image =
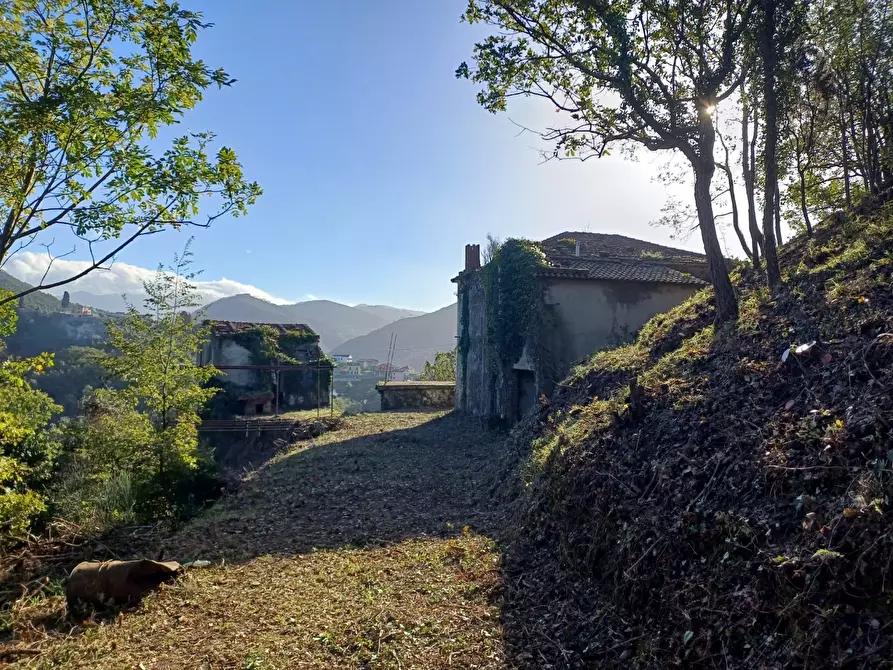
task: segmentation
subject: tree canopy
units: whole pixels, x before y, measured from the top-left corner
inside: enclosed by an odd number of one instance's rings
[[[229,86],[234,80],[223,71],[193,57],[192,48],[200,31],[209,27],[200,14],[166,1],[120,0],[45,0],[39,3],[3,2],[0,17],[0,60],[6,66],[0,76],[0,152],[5,157],[0,169],[0,262],[35,243],[45,245],[55,255],[68,255],[68,243],[90,252],[91,266],[75,275],[0,298],[0,304],[32,291],[65,284],[111,261],[120,250],[140,237],[171,228],[206,226],[224,214],[242,215],[262,192],[256,183],[245,180],[234,150],[224,146],[215,149],[212,132],[186,133],[164,142],[160,130],[176,123],[201,100],[207,88]]]
[[[463,62],[456,74],[484,85],[477,98],[489,112],[504,111],[511,97],[531,96],[545,99],[556,108],[563,123],[542,131],[542,137],[553,144],[552,157],[584,159],[603,156],[614,146],[679,151],[691,164],[695,177],[695,201],[721,320],[736,316],[737,305],[716,233],[710,188],[715,166],[713,113],[717,105],[733,95],[743,77],[737,49],[755,6],[752,0],[707,0],[693,4],[690,0],[609,2],[605,0],[471,0],[463,18],[470,23],[487,23],[497,32],[474,46],[474,68]]]

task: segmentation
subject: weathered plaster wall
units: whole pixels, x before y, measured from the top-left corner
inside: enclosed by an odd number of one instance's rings
[[[442,382],[428,384],[416,382],[418,383],[391,383],[378,385],[376,389],[381,395],[381,411],[389,411],[403,409],[448,409],[454,407],[456,389],[455,385]]]
[[[211,336],[199,353],[197,362],[200,366],[210,364],[217,365],[248,365],[252,363],[250,351],[228,339],[215,336]],[[255,372],[248,370],[221,370],[219,376],[222,380],[243,387],[250,387],[256,384]]]
[[[457,362],[456,409],[480,416],[490,415],[495,402],[495,384],[492,378],[493,372],[487,364],[486,319],[486,310],[482,274],[478,271],[467,275],[459,280],[457,330],[459,340]],[[462,343],[464,334],[467,343]],[[463,315],[467,316],[467,323],[463,319]],[[463,302],[467,300],[467,309]]]
[[[241,346],[230,340],[222,340],[219,344],[220,349],[219,354],[215,361],[218,365],[247,365],[251,364],[251,354],[249,350]],[[251,386],[255,384],[255,373],[250,370],[228,370],[223,373],[224,380],[239,386]]]
[[[573,363],[599,350],[617,345],[627,340],[654,315],[667,311],[697,292],[698,286],[624,281],[620,282],[562,279],[551,279],[545,284],[544,301],[546,309],[554,315],[554,332],[549,339],[553,344],[553,363],[559,376],[566,374]]]
[[[478,416],[496,417],[513,421],[518,418],[519,408],[532,406],[541,393],[550,396],[556,383],[565,377],[574,363],[601,349],[616,346],[629,339],[654,315],[669,310],[699,290],[697,286],[643,282],[619,282],[552,278],[543,280],[541,313],[537,317],[535,330],[519,359],[508,373],[515,376],[503,383],[502,373],[489,365],[486,338],[486,308],[481,272],[473,272],[460,276],[458,318],[459,348],[457,363],[456,409]],[[467,340],[467,349],[463,351],[463,333]],[[463,301],[468,301],[468,310],[463,309]],[[507,397],[501,397],[504,389]]]

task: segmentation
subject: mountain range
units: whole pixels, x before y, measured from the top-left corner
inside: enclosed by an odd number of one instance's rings
[[[377,329],[402,318],[419,316],[420,312],[379,305],[359,305],[354,307],[327,300],[315,300],[283,305],[274,304],[247,294],[239,294],[214,301],[198,310],[204,319],[266,323],[301,323],[310,326],[319,336],[324,350],[330,351],[349,340]]]
[[[351,306],[327,300],[314,300],[285,305],[275,304],[247,294],[239,294],[214,301],[197,310],[198,317],[216,320],[267,323],[304,323],[319,334],[324,351],[337,354],[350,354],[357,358],[373,358],[385,361],[388,355],[388,347],[392,332],[397,336],[397,348],[394,355],[395,365],[409,365],[419,371],[438,352],[455,347],[456,323],[456,304],[451,305],[431,313],[426,313],[383,305],[360,304]],[[71,302],[107,312],[123,312],[126,308],[125,300],[117,294],[98,295],[82,291],[70,291]],[[62,312],[61,301],[52,295],[38,290],[22,299],[22,308],[46,313]],[[0,270],[0,286],[16,293],[31,287]]]
[[[436,311],[411,318],[404,318],[343,343],[333,349],[332,354],[352,355],[354,359],[373,358],[384,362],[388,355],[388,349],[392,334],[397,338],[393,361],[395,365],[408,365],[420,371],[426,361],[433,361],[436,352],[451,350],[456,346],[455,338],[457,333],[457,306],[455,303]]]

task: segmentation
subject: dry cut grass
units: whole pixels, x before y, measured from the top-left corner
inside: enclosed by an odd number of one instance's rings
[[[64,613],[62,595],[52,595],[29,609],[31,640],[24,634],[18,644],[32,647],[37,653],[19,658],[21,666],[44,668],[444,668],[496,668],[505,666],[500,620],[501,572],[499,551],[487,534],[494,521],[487,509],[484,481],[490,448],[485,434],[451,416],[398,413],[360,415],[348,419],[344,429],[299,445],[267,464],[238,492],[168,541],[168,553],[179,560],[206,558],[214,561],[210,568],[192,570],[176,584],[146,598],[138,608],[108,620],[75,621]],[[33,622],[54,620],[56,625],[38,637]]]

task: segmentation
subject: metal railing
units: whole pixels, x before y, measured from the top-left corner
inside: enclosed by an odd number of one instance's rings
[[[207,420],[202,422],[199,427],[199,433],[218,432],[244,432],[248,434],[253,432],[257,433],[262,432],[286,432],[296,425],[296,420],[258,419],[234,419],[232,420]]]

